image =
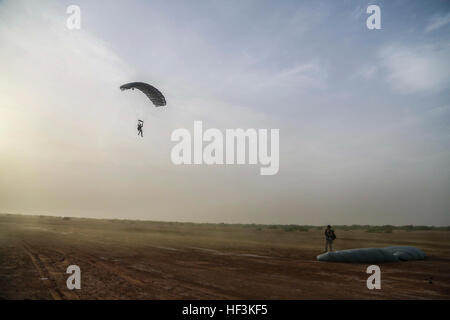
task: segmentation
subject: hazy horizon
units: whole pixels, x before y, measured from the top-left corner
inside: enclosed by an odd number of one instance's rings
[[[30,217],[37,217],[60,218],[64,220],[65,218],[76,219],[89,219],[107,221],[113,220],[159,223],[163,224],[166,223],[182,224],[217,225],[241,225],[245,226],[249,225],[260,226],[294,226],[318,228],[327,226],[327,224],[301,224],[297,223],[287,224],[275,223],[271,224],[267,223],[258,223],[226,222],[200,222],[168,220],[135,219],[127,218],[117,218],[97,217],[93,216],[89,217],[85,216],[65,216],[50,214],[38,214],[16,213],[0,212],[0,215]],[[396,224],[398,225],[378,224],[369,224],[361,225],[363,224],[353,225],[338,224],[330,226],[333,228],[336,227],[355,227],[357,231],[361,226],[361,229],[366,226],[371,227],[381,227],[381,229],[376,231],[373,231],[369,229],[365,230],[366,232],[387,233],[391,233],[392,230],[388,229],[383,229],[382,227],[392,227],[396,230],[395,228],[399,228],[412,226],[414,228],[426,227],[435,228],[450,228],[450,225],[418,225],[410,224],[404,225]],[[299,231],[294,229],[290,230],[284,231]],[[304,232],[309,230],[300,230]],[[417,229],[421,231],[423,230]]]
[[[368,30],[366,8],[372,1],[196,1],[190,2],[166,1],[48,1],[0,0],[0,212],[43,215],[189,222],[324,225],[450,225],[450,1],[377,1],[382,13],[382,30]],[[206,128],[230,129],[239,128],[280,128],[280,171],[274,176],[259,176],[259,166],[176,166],[170,161],[171,133],[178,128],[193,129],[194,120],[201,120]],[[130,81],[145,81],[161,89],[168,101],[168,108],[153,108],[145,96],[136,92],[120,92],[119,86]],[[74,4],[81,8],[81,30],[68,30],[66,7]],[[144,138],[137,138],[136,123],[141,116],[145,119]]]

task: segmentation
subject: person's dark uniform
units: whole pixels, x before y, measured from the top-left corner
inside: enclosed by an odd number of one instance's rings
[[[143,126],[143,122],[144,121],[140,120],[139,119],[137,128],[138,132],[138,136],[141,135],[139,136],[143,137],[143,130],[142,132]]]
[[[325,252],[328,252],[328,246],[330,249],[330,251],[333,251],[332,245],[334,240],[336,239],[336,237],[333,230],[330,225],[328,225],[325,231],[326,244],[325,247]]]

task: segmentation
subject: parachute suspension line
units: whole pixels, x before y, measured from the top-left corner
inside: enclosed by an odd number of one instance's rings
[[[152,102],[155,107],[166,106],[166,100],[164,96],[158,89],[153,86],[146,83],[140,82],[134,82],[128,83],[119,87],[121,91],[132,89],[132,90],[137,89],[147,96],[148,99]],[[147,106],[143,103],[135,108],[135,114],[137,119],[145,124],[149,116],[156,118],[160,120],[162,119],[152,110],[149,111]]]

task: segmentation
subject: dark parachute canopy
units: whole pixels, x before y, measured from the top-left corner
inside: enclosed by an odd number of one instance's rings
[[[317,256],[317,260],[322,261],[342,262],[361,263],[391,262],[415,260],[421,260],[425,259],[425,255],[423,251],[415,247],[407,246],[391,246],[393,247],[377,248],[368,248],[352,249],[330,252],[325,253]]]
[[[122,91],[130,89],[135,90],[133,89],[137,89],[144,93],[152,102],[156,107],[163,106],[167,105],[166,104],[166,100],[162,93],[157,89],[151,85],[141,82],[131,82],[133,83],[128,83],[121,86],[119,87]]]

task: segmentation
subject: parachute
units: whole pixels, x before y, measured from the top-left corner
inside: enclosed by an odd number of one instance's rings
[[[407,246],[390,246],[392,247],[378,248],[365,248],[344,250],[324,253],[317,256],[317,260],[322,261],[339,262],[362,263],[394,262],[416,260],[421,260],[425,259],[425,253],[421,250],[415,247]]]
[[[133,89],[137,89],[144,93],[152,102],[156,107],[163,106],[167,105],[166,104],[166,100],[162,93],[157,89],[151,85],[141,82],[131,82],[133,83],[128,83],[121,86],[119,87],[122,91],[130,89],[135,90]]]

